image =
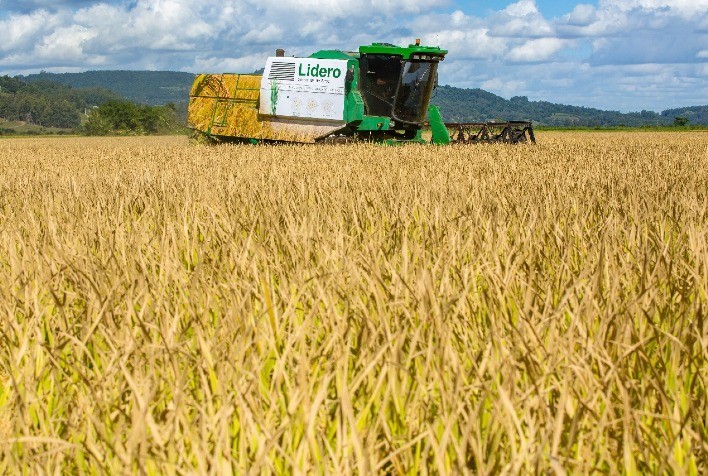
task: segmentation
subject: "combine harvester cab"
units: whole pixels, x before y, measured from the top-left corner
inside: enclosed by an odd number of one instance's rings
[[[360,47],[358,52],[331,50],[320,51],[307,58],[285,57],[283,50],[278,50],[275,57],[268,57],[262,75],[232,74],[201,74],[196,77],[190,93],[188,123],[197,136],[212,142],[245,142],[334,143],[360,141],[391,143],[423,143],[422,130],[427,126],[426,117],[429,112],[433,143],[444,144],[459,142],[525,142],[527,131],[533,141],[531,123],[507,123],[503,133],[494,132],[500,123],[486,126],[484,134],[469,133],[469,124],[444,123],[436,107],[428,105],[437,80],[437,68],[447,52],[437,47],[422,46],[417,43],[404,47],[381,43]]]

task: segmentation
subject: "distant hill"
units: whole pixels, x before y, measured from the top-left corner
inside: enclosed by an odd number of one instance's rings
[[[684,117],[690,120],[690,124],[708,124],[708,105],[703,106],[697,106],[665,110],[661,114],[664,116],[672,118],[677,117]]]
[[[147,105],[163,105],[171,102],[177,105],[188,102],[189,91],[195,75],[191,73],[168,71],[89,71],[81,73],[53,73],[43,72],[19,77],[25,82],[50,81],[70,85],[75,88],[93,88],[97,87],[109,89],[129,100]]]
[[[432,102],[440,107],[446,121],[455,122],[478,122],[496,120],[531,120],[539,124],[554,126],[637,126],[673,125],[675,116],[683,115],[684,109],[667,111],[660,114],[652,111],[646,111],[627,113],[551,103],[546,101],[530,101],[524,96],[516,96],[508,100],[481,89],[464,89],[447,86],[440,86],[435,91]],[[691,124],[708,124],[705,112],[706,106],[695,108],[704,110],[702,115],[695,113],[689,119]]]
[[[439,86],[435,92],[432,103],[440,106],[444,119],[450,122],[468,122],[498,120],[531,120],[538,124],[553,126],[640,126],[672,125],[675,117],[687,117],[692,125],[708,125],[708,106],[698,106],[666,110],[660,113],[649,111],[627,113],[551,103],[546,101],[529,101],[527,97],[519,96],[506,99],[481,89],[465,89],[448,86]],[[26,82],[53,81],[79,88],[90,87],[107,88],[132,101],[152,105],[174,103],[183,115],[186,110],[189,91],[194,78],[192,73],[168,71],[88,71],[83,73],[64,73],[58,74],[44,72],[21,77]]]

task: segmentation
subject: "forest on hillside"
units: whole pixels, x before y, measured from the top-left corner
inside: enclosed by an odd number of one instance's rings
[[[688,123],[694,125],[708,125],[708,106],[700,106],[667,110],[660,113],[644,110],[639,112],[623,113],[584,107],[557,104],[545,101],[530,101],[524,96],[516,96],[508,100],[496,95],[480,89],[464,89],[447,86],[439,86],[435,92],[431,102],[439,106],[444,117],[451,122],[506,120],[531,120],[537,124],[551,126],[570,126],[591,127],[624,126],[632,127],[649,126],[665,126],[674,125],[677,117],[688,119]]]
[[[169,132],[181,128],[181,119],[175,105],[153,106],[132,102],[112,91],[100,87],[77,88],[64,84],[45,80],[28,83],[17,77],[0,76],[0,118],[18,124],[67,130],[94,135],[101,135],[113,132],[145,133]],[[12,127],[0,128],[0,134],[11,134],[17,132]]]
[[[31,83],[39,81],[50,81],[72,86],[76,88],[103,88],[108,89],[127,99],[138,103],[152,105],[163,105],[171,102],[178,106],[183,104],[185,109],[191,86],[195,76],[191,73],[168,71],[89,71],[78,73],[51,73],[43,71],[42,72],[25,76],[23,80]]]
[[[27,83],[15,77],[0,76],[0,117],[10,121],[20,121],[41,126],[72,129],[78,127],[81,123],[82,117],[92,108],[112,100],[123,100],[120,96],[113,92],[102,88],[90,88],[76,89],[70,86],[48,81],[42,81]]]
[[[682,117],[687,119],[690,124],[699,125],[697,124],[704,125],[708,124],[708,106],[696,106],[681,108],[671,109],[663,111],[661,114],[669,118]]]

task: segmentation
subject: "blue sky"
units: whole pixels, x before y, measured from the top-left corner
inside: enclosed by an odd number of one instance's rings
[[[203,0],[0,0],[0,74],[25,74],[38,71],[71,72],[98,69],[140,69],[203,72],[250,72],[262,66],[266,57],[281,46],[290,54],[305,55],[322,48],[354,49],[375,40],[407,45],[419,36],[427,44],[438,45],[450,51],[440,70],[440,83],[463,87],[479,87],[505,97],[523,95],[539,100],[622,111],[661,110],[673,107],[708,104],[708,0],[519,0],[513,1],[399,0]]]

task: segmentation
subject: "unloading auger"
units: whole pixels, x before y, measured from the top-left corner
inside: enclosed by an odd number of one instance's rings
[[[437,106],[429,104],[437,79],[437,67],[448,52],[437,47],[423,46],[417,41],[405,48],[382,42],[361,47],[357,52],[334,50],[321,50],[305,58],[284,56],[284,50],[277,50],[276,56],[268,58],[262,74],[201,74],[196,77],[190,93],[188,121],[196,136],[209,142],[286,143],[341,143],[363,141],[386,143],[432,143],[436,144],[504,142],[508,143],[535,142],[531,122],[445,123]],[[430,127],[431,137],[430,141],[423,139],[423,129]]]

